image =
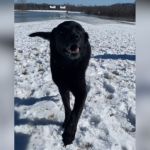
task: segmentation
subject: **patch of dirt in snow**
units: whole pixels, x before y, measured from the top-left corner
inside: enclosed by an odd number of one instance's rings
[[[92,25],[80,22],[89,34],[91,46],[92,46],[92,55],[86,75],[88,95],[82,115],[79,122],[75,140],[74,143],[66,148],[63,147],[62,138],[63,129],[61,127],[64,117],[64,110],[61,99],[56,86],[52,81],[50,69],[49,46],[48,42],[40,38],[29,38],[28,35],[35,31],[49,31],[64,20],[55,20],[55,21],[24,23],[15,24],[15,82],[15,136],[17,143],[16,148],[20,148],[19,146],[28,150],[90,150],[135,150],[135,120],[136,116],[135,107],[135,26],[122,24]],[[23,145],[19,145],[19,141],[22,141]]]

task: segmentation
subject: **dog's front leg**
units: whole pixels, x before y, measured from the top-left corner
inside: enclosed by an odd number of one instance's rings
[[[65,127],[69,119],[71,114],[70,101],[69,91],[67,90],[63,87],[59,86],[59,91],[62,98],[63,103],[65,111],[65,119],[63,125],[63,127]]]
[[[75,137],[75,135],[77,127],[78,122],[82,112],[85,101],[87,94],[86,90],[86,86],[85,82],[79,82],[83,84],[82,85],[80,84],[77,88],[73,94],[74,94],[75,98],[75,102],[73,110],[71,113],[69,120],[66,126],[65,127],[63,135],[62,134],[64,145],[68,145],[72,143]]]

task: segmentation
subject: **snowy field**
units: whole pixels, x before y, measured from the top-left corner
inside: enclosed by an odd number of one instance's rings
[[[79,22],[89,34],[92,51],[92,56],[86,74],[88,89],[88,95],[82,115],[79,122],[75,140],[73,144],[63,148],[62,137],[63,130],[61,126],[64,119],[64,110],[61,99],[56,86],[52,81],[50,69],[50,59],[49,55],[50,51],[48,42],[38,37],[34,38],[29,38],[28,35],[33,32],[38,31],[51,31],[55,26],[64,21],[65,20],[50,20],[52,21],[47,21],[27,23],[16,23],[15,26],[15,81],[15,126],[16,150],[87,150],[135,150],[135,99],[135,25],[117,24],[103,24],[95,25]],[[72,95],[71,105],[73,105],[74,100]]]

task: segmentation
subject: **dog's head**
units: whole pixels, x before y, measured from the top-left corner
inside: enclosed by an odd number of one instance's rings
[[[60,54],[63,56],[73,60],[79,58],[82,53],[84,53],[85,48],[84,48],[85,46],[88,42],[88,35],[79,23],[72,21],[66,21],[60,24],[50,32],[39,32],[33,33],[29,35],[30,37],[39,36],[50,41],[53,48],[51,49],[54,49]]]

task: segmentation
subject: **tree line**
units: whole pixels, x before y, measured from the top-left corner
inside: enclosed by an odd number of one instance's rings
[[[128,3],[126,4],[116,4],[109,6],[91,6],[71,5],[67,4],[65,5],[68,12],[69,11],[78,11],[83,12],[89,14],[95,15],[103,17],[117,18],[131,20],[131,21],[135,21],[135,12],[136,10],[135,3]],[[52,4],[44,4],[26,3],[27,4],[20,3],[16,3],[15,5],[15,9],[18,10],[50,10],[50,7],[48,7]],[[60,5],[55,5],[57,10],[61,9],[60,8]]]

